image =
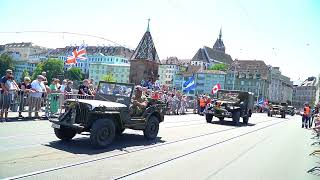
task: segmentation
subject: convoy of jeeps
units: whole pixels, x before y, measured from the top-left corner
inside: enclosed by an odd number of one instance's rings
[[[100,81],[98,87],[96,94],[93,100],[89,99],[66,99],[64,105],[64,112],[56,119],[49,119],[52,124],[56,136],[63,141],[71,140],[77,134],[84,132],[90,132],[90,140],[92,145],[99,148],[106,147],[111,144],[117,135],[121,135],[126,128],[143,131],[145,139],[156,139],[159,129],[159,123],[163,122],[165,113],[167,108],[166,103],[159,101],[148,102],[147,106],[140,115],[132,115],[131,113],[134,84],[120,83],[115,83]],[[235,126],[239,126],[241,118],[244,125],[248,124],[250,118],[254,110],[254,94],[250,92],[229,90],[219,90],[216,96],[207,105],[202,115],[204,115],[207,123],[211,123],[215,116],[219,121],[223,121],[227,118],[231,118]],[[285,119],[286,114],[294,115],[295,109],[285,103],[277,104],[269,103],[267,114],[271,117],[278,115]]]

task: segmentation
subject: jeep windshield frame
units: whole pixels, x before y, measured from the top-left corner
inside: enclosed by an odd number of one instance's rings
[[[96,100],[108,101],[120,103],[127,105],[127,107],[129,107],[131,100],[134,88],[134,84],[128,83],[120,83],[112,82],[100,81],[98,85],[98,86],[95,97]]]
[[[217,93],[217,100],[223,101],[234,102],[239,102],[240,100],[240,98],[239,97],[241,92],[239,91],[231,91],[219,90]]]

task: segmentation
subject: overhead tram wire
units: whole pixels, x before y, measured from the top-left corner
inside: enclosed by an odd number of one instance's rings
[[[109,39],[105,38],[101,36],[94,35],[82,33],[71,32],[65,31],[48,31],[40,30],[36,30],[34,31],[6,31],[0,32],[0,34],[12,34],[29,33],[41,33],[58,34],[62,34],[63,37],[63,39],[65,34],[74,35],[90,37],[104,40],[112,43],[118,46],[125,47],[126,47],[125,45],[121,45],[121,44]]]

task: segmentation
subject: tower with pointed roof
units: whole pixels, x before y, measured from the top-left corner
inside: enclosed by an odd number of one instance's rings
[[[224,54],[225,52],[225,48],[222,38],[222,28],[220,28],[220,31],[219,36],[215,43],[214,44],[213,49],[219,51],[223,52]]]
[[[158,77],[158,70],[160,61],[150,32],[150,28],[149,23],[150,23],[150,19],[148,19],[148,24],[147,29],[138,45],[133,54],[130,60],[130,82],[136,84],[140,84],[141,80],[148,80],[155,81]]]

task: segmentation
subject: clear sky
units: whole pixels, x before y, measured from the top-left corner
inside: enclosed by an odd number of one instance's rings
[[[273,66],[280,66],[280,70],[294,80],[311,76],[317,76],[320,72],[320,0],[314,0],[181,0],[49,0],[0,0],[0,44],[12,42],[32,42],[39,45],[50,47],[62,47],[72,44],[80,44],[84,41],[90,45],[108,45],[113,43],[100,39],[83,36],[63,34],[37,33],[2,33],[6,32],[27,31],[51,31],[84,33],[101,36],[133,49],[137,46],[147,26],[147,18],[151,19],[150,28],[160,59],[164,59],[170,56],[177,56],[178,58],[191,59],[198,49],[204,46],[212,47],[218,35],[221,26],[227,53],[231,55],[233,59],[260,59]]]

